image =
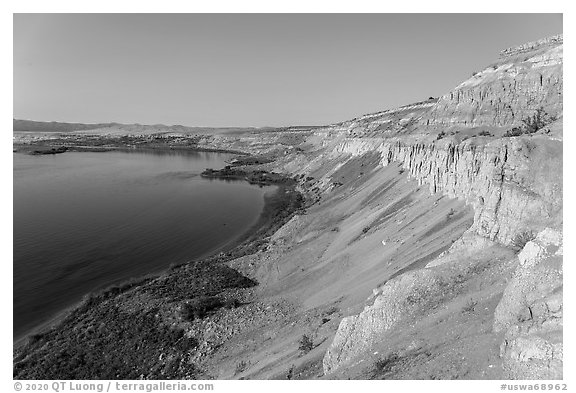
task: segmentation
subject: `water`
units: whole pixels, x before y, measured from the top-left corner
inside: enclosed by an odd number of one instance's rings
[[[198,174],[206,168],[221,168],[230,155],[218,153],[153,153],[136,152],[76,153],[68,152],[60,155],[32,156],[14,153],[14,271],[14,339],[18,338],[80,300],[85,294],[123,280],[164,269],[172,263],[179,263],[214,253],[232,243],[257,221],[264,204],[264,194],[274,188],[253,186],[246,183],[203,179]]]

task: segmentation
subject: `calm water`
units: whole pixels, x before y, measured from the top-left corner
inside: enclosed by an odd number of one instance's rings
[[[134,153],[108,152],[104,153],[67,153],[49,156],[32,156],[14,153],[14,338],[18,338],[79,300],[89,292],[129,278],[164,269],[172,263],[182,262],[216,252],[240,237],[258,218],[264,203],[263,196],[273,188],[252,186],[242,182],[227,182],[203,179],[198,174],[206,168],[221,168],[229,155],[214,153]]]

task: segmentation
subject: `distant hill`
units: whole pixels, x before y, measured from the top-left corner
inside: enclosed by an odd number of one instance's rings
[[[111,127],[118,124],[116,123],[84,124],[80,123],[47,122],[13,119],[13,131],[26,131],[49,132],[66,132],[86,130]]]
[[[159,133],[200,134],[229,134],[260,131],[272,131],[273,127],[262,127],[258,128],[252,127],[191,127],[180,125],[173,125],[169,126],[161,124],[152,125],[132,124],[110,123],[86,124],[80,123],[48,122],[25,120],[13,119],[13,131],[53,132],[58,133],[73,132],[92,131],[96,134],[123,135],[143,135]]]

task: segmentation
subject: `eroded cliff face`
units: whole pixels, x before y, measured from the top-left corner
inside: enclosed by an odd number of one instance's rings
[[[436,142],[420,142],[416,139],[394,138],[346,139],[334,148],[335,153],[359,156],[371,151],[380,152],[384,166],[397,161],[421,184],[427,185],[432,193],[440,192],[450,197],[463,199],[475,209],[474,230],[480,235],[507,245],[517,236],[527,231],[537,232],[547,226],[560,224],[562,208],[562,143],[541,135],[533,137],[506,138],[494,140],[486,138],[474,138],[458,144],[448,140]]]
[[[441,144],[426,144],[407,145],[401,142],[384,145],[384,164],[396,161],[402,162],[412,175],[424,184],[428,184],[432,193],[440,192],[452,197],[463,199],[474,208],[475,214],[474,230],[480,235],[503,244],[508,245],[520,234],[526,231],[538,231],[549,225],[557,224],[562,208],[562,147],[561,143],[543,138],[508,138],[485,143],[473,140],[456,145],[449,142]]]
[[[462,130],[512,128],[541,106],[553,118],[562,118],[562,37],[553,37],[502,52],[500,60],[444,96],[417,117],[417,125],[408,134],[383,137],[345,138],[335,142],[330,155],[360,156],[370,151],[380,152],[382,166],[400,162],[411,177],[428,186],[431,193],[441,193],[449,197],[461,199],[474,208],[474,223],[464,240],[454,245],[447,255],[442,255],[426,268],[409,272],[386,283],[378,289],[373,302],[360,313],[343,319],[323,361],[324,373],[331,373],[387,339],[387,333],[397,325],[422,311],[426,302],[436,299],[451,282],[452,273],[466,265],[471,251],[478,254],[497,244],[513,248],[523,248],[525,241],[551,229],[562,227],[562,139],[550,129],[562,129],[561,121],[547,125],[534,134],[512,137],[498,138],[475,135],[463,141],[453,136],[438,140],[430,138],[429,130],[452,126]],[[517,271],[496,313],[496,331],[508,331],[501,351],[508,378],[526,378],[531,373],[540,378],[557,378],[562,376],[561,324],[556,316],[549,318],[554,333],[545,339],[535,333],[534,322],[531,328],[522,327],[521,319],[514,314],[505,318],[502,310],[513,308],[510,303],[522,295],[512,295],[518,287],[531,288],[539,284],[525,284],[536,276],[535,270],[523,267]],[[561,278],[561,268],[552,272],[552,283],[542,296],[550,297],[550,301],[539,300],[538,310],[547,315],[557,313],[562,301],[557,288]],[[554,263],[561,265],[561,255],[554,254]],[[478,263],[483,266],[489,263],[487,259]],[[517,259],[509,259],[511,264],[517,263]]]

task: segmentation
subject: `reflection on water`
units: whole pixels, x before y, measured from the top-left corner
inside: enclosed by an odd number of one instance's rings
[[[255,223],[263,206],[263,195],[270,188],[251,186],[244,182],[211,181],[198,176],[205,168],[221,168],[230,155],[218,153],[166,151],[160,153],[152,151],[139,152],[73,153],[45,156],[14,155],[14,338],[18,337],[81,299],[86,293],[132,277],[160,270],[173,263],[180,263],[212,253],[231,243]]]

